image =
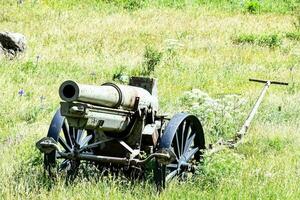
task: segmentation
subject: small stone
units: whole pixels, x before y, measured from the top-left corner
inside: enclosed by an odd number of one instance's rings
[[[0,48],[3,50],[0,50],[0,54],[1,53],[5,52],[9,54],[16,55],[17,53],[24,52],[26,48],[26,41],[25,36],[19,33],[4,32],[0,32]]]

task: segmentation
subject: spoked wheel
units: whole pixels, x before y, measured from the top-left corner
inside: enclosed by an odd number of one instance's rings
[[[200,122],[196,116],[184,113],[178,113],[171,119],[166,128],[160,140],[159,149],[165,149],[173,152],[176,157],[172,163],[166,165],[156,162],[155,173],[155,178],[158,189],[161,189],[165,187],[165,183],[171,180],[176,176],[184,175],[185,172],[193,172],[193,165],[200,161],[202,152],[201,150],[205,149],[205,142],[203,130],[202,126]]]
[[[61,116],[60,108],[56,113],[52,120],[51,124],[48,131],[47,137],[52,137],[56,141],[61,152],[67,153],[72,152],[80,151],[81,148],[85,146],[93,139],[93,135],[86,133],[86,131],[79,129],[75,129],[74,127],[70,127],[65,117]],[[74,179],[78,173],[79,166],[80,164],[80,160],[73,160],[62,158],[59,153],[57,149],[53,151],[44,155],[44,165],[50,176],[54,177],[58,174],[65,173],[69,179]]]

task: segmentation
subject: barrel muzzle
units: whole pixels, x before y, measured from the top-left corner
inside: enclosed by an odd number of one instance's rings
[[[73,81],[69,80],[62,83],[59,89],[59,94],[61,99],[67,102],[71,102],[77,100],[77,99],[79,95],[79,88],[77,83]]]

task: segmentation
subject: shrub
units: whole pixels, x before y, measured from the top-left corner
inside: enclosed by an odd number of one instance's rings
[[[233,42],[236,44],[245,44],[249,43],[250,44],[254,44],[256,40],[257,39],[255,35],[250,34],[248,35],[241,35],[233,39]]]
[[[150,74],[154,72],[155,68],[160,62],[162,57],[162,53],[160,52],[156,49],[150,46],[146,46],[145,52],[144,55],[143,69],[142,70],[141,75],[149,76]]]
[[[281,45],[282,41],[280,37],[279,36],[275,34],[270,34],[272,35],[265,35],[258,37],[257,44],[260,46],[267,46],[271,48],[276,47]]]
[[[203,125],[207,136],[211,137],[211,140],[216,140],[221,137],[228,138],[232,137],[236,133],[238,122],[242,120],[243,114],[242,109],[242,105],[244,105],[245,101],[244,99],[240,99],[237,95],[226,95],[221,98],[217,99],[213,99],[206,93],[198,89],[193,89],[193,90],[185,92],[181,98],[181,105],[184,109],[187,112],[195,114],[201,121]]]
[[[259,1],[255,0],[249,0],[251,1],[247,1],[245,4],[245,8],[247,12],[252,14],[256,14],[260,12],[261,5]]]
[[[282,44],[282,40],[280,36],[276,34],[264,35],[245,34],[241,34],[243,35],[240,35],[235,38],[233,38],[233,43],[236,44],[254,44],[260,46],[266,46],[272,48],[280,46]]]
[[[109,3],[111,3],[119,7],[121,7],[127,10],[136,10],[142,8],[146,2],[146,0],[104,0],[104,2]]]
[[[116,68],[113,74],[113,80],[116,81],[123,83],[127,83],[129,82],[129,78],[126,72],[126,67],[124,66],[120,66]]]
[[[286,37],[289,39],[293,40],[300,41],[300,31],[294,31],[296,32],[292,32],[286,33]]]
[[[124,0],[123,3],[123,8],[129,10],[134,10],[139,9],[143,7],[143,2],[145,1],[141,0]]]

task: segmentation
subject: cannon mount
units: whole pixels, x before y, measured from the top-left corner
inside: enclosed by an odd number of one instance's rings
[[[96,166],[100,171],[111,169],[118,169],[132,175],[132,172],[144,173],[147,166],[150,162],[154,162],[153,176],[158,189],[165,187],[165,183],[175,177],[188,172],[193,172],[197,163],[201,161],[205,143],[203,128],[197,117],[186,113],[179,113],[170,119],[163,115],[158,115],[157,85],[155,79],[139,77],[132,77],[128,85],[105,84],[101,86],[80,85],[72,81],[64,82],[59,89],[62,100],[61,105],[53,117],[46,137],[37,142],[36,146],[44,155],[44,166],[50,176],[55,176],[59,173],[64,172],[70,177],[76,177],[80,166],[83,161]]]

